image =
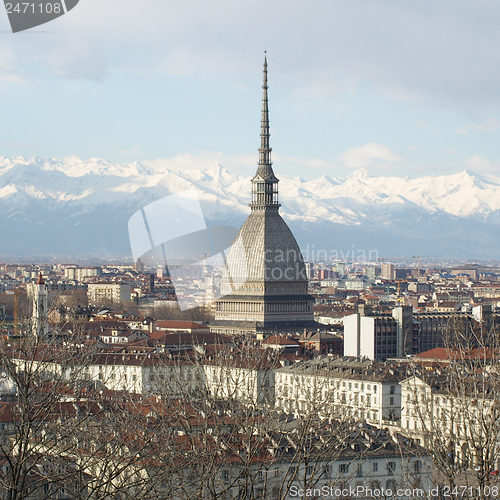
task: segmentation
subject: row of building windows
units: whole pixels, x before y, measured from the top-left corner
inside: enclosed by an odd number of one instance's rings
[[[337,472],[340,474],[348,474],[350,471],[350,465],[356,465],[355,473],[357,477],[363,477],[365,471],[362,464],[342,463],[337,465]],[[308,465],[306,471],[306,473],[309,477],[318,472],[325,476],[329,476],[331,472],[331,466],[329,465],[323,466],[321,470],[319,470],[317,465]],[[387,475],[395,475],[397,468],[397,463],[394,461],[388,461],[386,464],[385,471]],[[415,460],[412,465],[413,472],[419,474],[423,471],[423,464],[421,460]],[[369,465],[371,470],[367,474],[379,472],[379,462],[371,462]],[[221,475],[224,482],[228,482],[230,478],[230,471],[226,469],[222,469]],[[271,476],[278,477],[280,476],[280,470],[277,468],[272,471],[268,471],[267,477]],[[261,480],[264,479],[264,471],[260,469],[257,473],[257,478]],[[297,465],[291,468],[290,474],[294,475],[296,473]]]
[[[349,390],[359,390],[368,392],[372,391],[376,394],[378,390],[378,386],[375,384],[366,383],[362,382],[355,382],[342,380],[341,383],[339,379],[331,378],[329,379],[330,385],[335,380],[344,389],[348,387]],[[288,383],[288,385],[292,385],[299,384],[302,386],[307,385],[311,385],[315,382],[312,377],[305,378],[301,376],[293,375],[287,374],[289,375],[282,375],[283,379],[283,383]],[[390,394],[395,394],[396,386],[391,384],[390,389]],[[279,379],[278,377],[277,382],[278,386]],[[309,378],[309,384],[307,383]]]

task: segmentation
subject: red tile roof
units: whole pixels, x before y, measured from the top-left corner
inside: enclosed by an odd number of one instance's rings
[[[281,335],[275,335],[269,337],[261,343],[263,344],[261,345],[272,345],[291,346],[295,346],[299,347],[300,345],[297,341],[293,340]]]
[[[439,347],[417,354],[416,353],[416,358],[422,359],[439,360],[453,360],[468,359],[491,359],[500,357],[500,350],[478,348],[466,349],[455,349]]]

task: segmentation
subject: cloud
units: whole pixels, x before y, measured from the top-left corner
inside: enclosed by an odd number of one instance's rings
[[[152,160],[143,160],[143,164],[150,167],[154,170],[170,170],[175,171],[194,170],[198,170],[202,171],[214,164],[221,163],[223,158],[221,153],[205,152],[204,153],[194,154],[189,153],[179,154],[172,157],[163,158],[159,158]]]
[[[280,165],[280,169],[286,170],[288,166],[303,168],[324,169],[322,170],[330,169],[336,165],[332,162],[318,158],[301,158],[276,154],[276,152],[273,156],[275,162]],[[255,165],[256,158],[255,156],[254,161]]]
[[[308,8],[301,0],[286,0],[244,2],[192,0],[174,3],[161,0],[150,0],[146,3],[133,0],[86,0],[66,15],[51,23],[55,36],[39,37],[36,52],[46,55],[48,65],[52,68],[56,51],[68,51],[68,57],[60,61],[56,73],[63,77],[96,78],[102,76],[102,61],[124,62],[142,69],[144,76],[156,71],[185,75],[230,72],[240,75],[253,71],[265,47],[269,50],[275,77],[288,81],[296,89],[308,85],[317,98],[359,85],[369,85],[395,100],[427,101],[465,105],[469,103],[500,104],[500,67],[494,47],[500,44],[500,34],[496,21],[500,16],[500,2],[484,0],[482,8],[464,0],[456,0],[451,10],[447,4],[428,0],[395,3],[387,0],[337,2],[317,0],[314,8]],[[83,48],[76,53],[65,46],[75,42],[89,45],[89,51],[102,59],[95,68],[89,68]],[[30,43],[18,44],[16,50],[19,57],[33,57],[33,38],[29,38]],[[264,11],[267,22],[261,22]]]
[[[66,78],[85,79],[95,81],[102,81],[106,75],[107,69],[107,60],[103,53],[97,46],[90,42],[84,40],[80,41],[73,40],[69,43],[65,43],[64,50],[51,50],[41,57],[51,71],[57,76]]]
[[[361,168],[370,166],[374,164],[393,163],[402,161],[402,158],[391,151],[388,147],[383,144],[377,143],[368,143],[362,146],[351,148],[344,153],[341,158],[342,162],[347,166],[353,168]]]
[[[136,158],[144,154],[143,153],[143,152],[139,146],[132,146],[128,148],[124,148],[116,147],[114,149],[121,154],[127,157],[132,157]]]
[[[483,156],[477,154],[470,156],[466,162],[466,165],[473,170],[478,172],[489,173],[494,173],[498,172],[498,166],[494,165],[489,159]]]
[[[195,154],[185,153],[166,158],[159,158],[152,160],[145,160],[141,162],[155,170],[167,169],[175,171],[192,170],[198,170],[202,171],[215,164],[219,164],[231,171],[243,176],[251,176],[257,167],[258,157],[258,153],[234,155],[225,155],[219,152],[211,152],[208,151]],[[335,167],[335,164],[318,158],[302,158],[273,154],[273,160],[278,177],[282,174],[293,175],[292,172],[300,172],[307,177],[308,169],[316,169],[327,170]]]
[[[471,128],[474,128],[481,131],[488,132],[495,132],[498,128],[500,124],[496,118],[490,118],[485,121],[481,123],[473,124],[470,125]]]
[[[0,84],[24,84],[28,82],[16,63],[16,57],[15,52],[11,49],[5,46],[0,46]]]
[[[455,133],[463,135],[467,135],[469,132],[478,131],[483,132],[492,133],[496,132],[500,125],[497,119],[493,117],[490,117],[482,122],[476,123],[469,123],[463,127],[454,130],[454,134]]]

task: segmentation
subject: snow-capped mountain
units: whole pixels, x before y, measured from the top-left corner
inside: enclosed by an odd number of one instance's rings
[[[249,212],[250,179],[234,175],[218,164],[205,169],[168,169],[156,162],[135,162],[124,165],[114,164],[101,159],[82,160],[76,157],[49,159],[16,157],[0,158],[0,256],[93,256],[130,255],[128,220],[135,211],[167,195],[196,187],[206,219],[211,223],[239,226]],[[388,177],[372,177],[361,169],[342,179],[324,176],[308,181],[283,175],[279,171],[281,211],[305,252],[305,258],[314,258],[314,253],[324,249],[332,256],[337,252],[378,252],[380,256],[413,255],[498,258],[500,252],[500,177],[483,176],[467,171],[451,175],[414,178]]]

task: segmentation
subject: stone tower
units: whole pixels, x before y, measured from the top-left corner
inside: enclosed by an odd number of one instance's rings
[[[36,282],[28,284],[28,294],[32,301],[32,311],[31,330],[33,335],[38,338],[47,336],[49,331],[48,318],[48,287],[43,278],[41,272]]]
[[[257,171],[251,182],[251,213],[241,228],[234,242],[227,253],[226,270],[221,282],[221,293],[223,297],[217,300],[215,319],[211,326],[212,331],[220,333],[253,334],[260,338],[279,333],[303,332],[304,328],[317,326],[313,320],[313,299],[308,293],[308,279],[302,254],[292,233],[279,213],[278,182],[272,167],[270,142],[267,71],[267,57],[264,64],[261,126],[259,156]]]

